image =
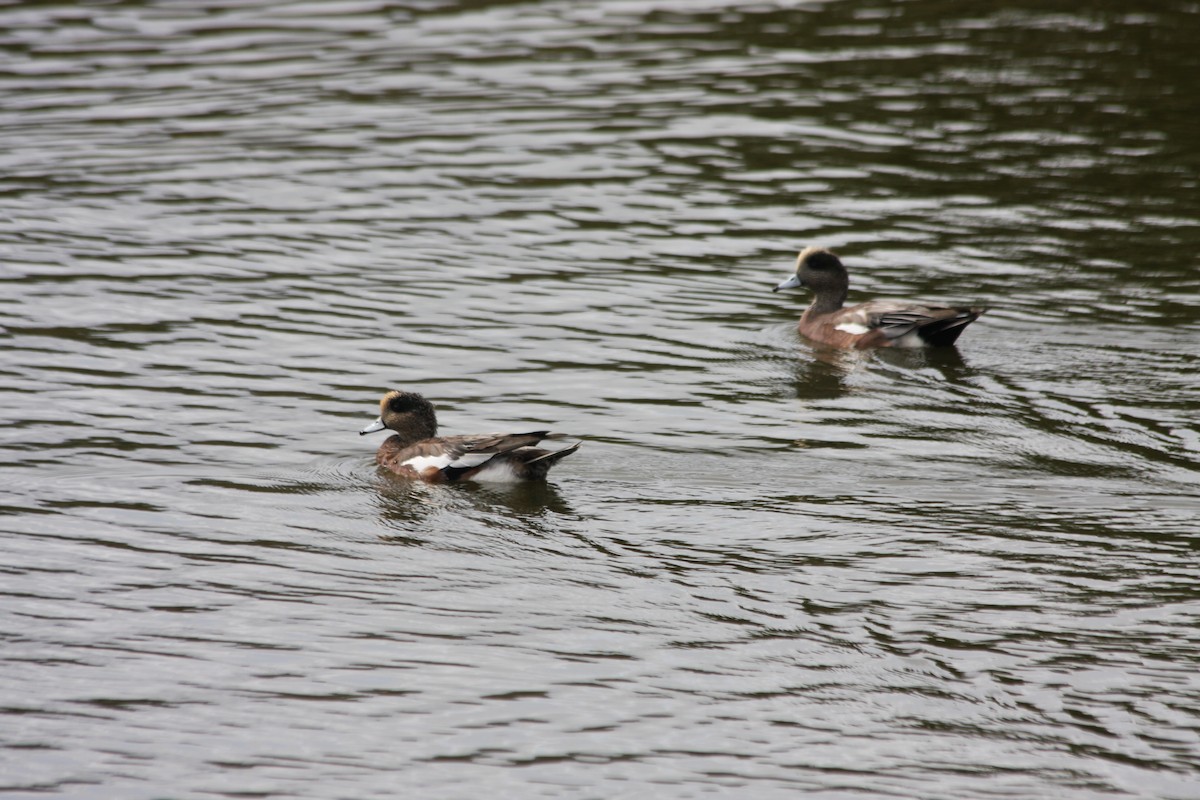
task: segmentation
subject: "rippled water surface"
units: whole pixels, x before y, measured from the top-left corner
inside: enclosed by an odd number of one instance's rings
[[[0,2],[0,510],[1,514],[0,794],[25,797],[568,798],[1192,798],[1200,796],[1200,499],[1200,186],[1200,4],[609,0],[604,2],[161,2]],[[410,486],[376,470],[371,439],[357,437],[387,387],[425,392],[451,434],[551,426],[585,441],[539,485]],[[843,353],[813,347],[794,332],[805,297],[770,293],[805,244],[837,248],[853,272],[852,298],[907,296],[990,306],[952,350]]]

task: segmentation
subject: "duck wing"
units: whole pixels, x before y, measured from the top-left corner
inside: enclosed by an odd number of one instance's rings
[[[410,468],[420,475],[426,475],[431,468],[440,471],[447,480],[455,481],[467,473],[482,467],[494,458],[537,444],[542,440],[566,438],[565,434],[558,434],[547,431],[536,431],[524,433],[491,434],[444,437],[421,443],[409,449],[415,451],[400,464]]]
[[[877,330],[889,340],[895,342],[913,334],[924,344],[935,345],[952,345],[965,327],[976,319],[984,312],[984,308],[964,307],[945,307],[883,300],[866,303],[854,308],[857,323],[869,330]]]

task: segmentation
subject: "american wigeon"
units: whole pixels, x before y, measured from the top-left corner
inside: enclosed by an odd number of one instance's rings
[[[502,481],[543,479],[556,462],[577,450],[582,442],[554,451],[532,447],[541,441],[569,438],[562,434],[540,431],[525,433],[467,435],[437,437],[437,421],[433,405],[419,394],[392,390],[380,400],[380,417],[360,431],[360,436],[387,428],[395,432],[378,447],[376,462],[399,475],[435,483],[460,481],[468,479]]]
[[[953,344],[965,327],[979,317],[986,309],[978,307],[942,307],[901,300],[874,300],[844,308],[849,286],[848,273],[838,257],[827,249],[809,247],[798,253],[796,273],[775,287],[773,292],[803,286],[813,291],[813,301],[799,320],[799,331],[812,340],[843,348],[943,346]]]

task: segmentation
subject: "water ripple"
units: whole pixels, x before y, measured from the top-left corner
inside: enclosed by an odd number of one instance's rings
[[[1181,1],[1150,10],[725,2],[326,2],[0,7],[0,89],[0,304],[5,631],[0,686],[9,792],[134,796],[164,784],[190,796],[477,796],[673,796],[1037,797],[1193,797],[1198,758],[1194,556],[1200,435],[1196,423],[1198,302],[1195,138],[1186,104],[1197,67],[1194,7]],[[414,486],[377,471],[363,427],[390,386],[418,388],[436,402],[447,433],[553,426],[586,441],[545,486]],[[769,292],[806,244],[836,247],[853,270],[851,297],[910,296],[991,306],[951,352],[830,353],[794,333],[804,300]]]

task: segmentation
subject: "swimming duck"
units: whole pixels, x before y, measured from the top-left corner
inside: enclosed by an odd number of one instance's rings
[[[582,442],[554,451],[533,447],[542,440],[558,440],[568,438],[563,434],[540,431],[524,433],[469,435],[438,437],[435,407],[419,393],[392,390],[380,400],[380,417],[360,431],[360,436],[387,428],[394,432],[379,448],[376,455],[377,463],[399,475],[433,483],[454,482],[468,479],[502,481],[543,479],[556,462],[577,450]]]
[[[844,308],[849,284],[848,273],[839,258],[826,248],[809,247],[799,252],[795,274],[775,287],[773,292],[803,286],[813,291],[813,301],[799,320],[799,331],[809,339],[833,346],[846,348],[943,346],[953,344],[965,327],[986,311],[979,307],[944,307],[899,300],[874,300]]]

